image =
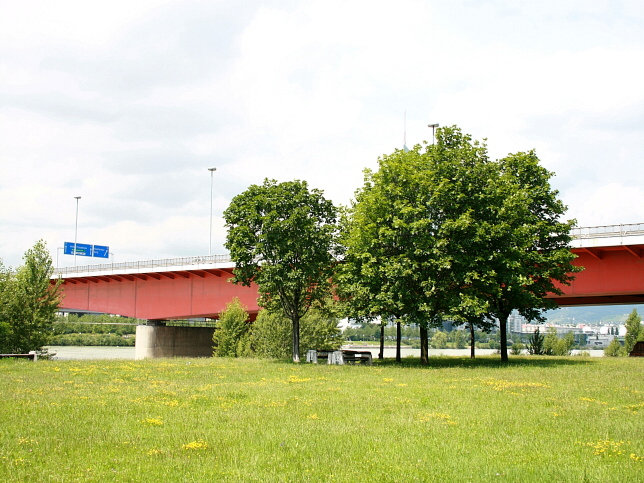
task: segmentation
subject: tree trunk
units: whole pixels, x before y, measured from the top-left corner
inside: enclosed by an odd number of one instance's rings
[[[470,352],[471,352],[470,356],[473,360],[475,357],[475,333],[474,324],[471,322],[469,322],[470,330]]]
[[[507,339],[507,321],[509,314],[501,314],[499,318],[500,334],[500,342],[501,362],[508,362]]]
[[[401,324],[398,320],[396,323],[396,362],[401,362]]]
[[[292,354],[293,362],[298,363],[300,362],[299,354],[300,330],[300,321],[299,317],[292,318]]]
[[[429,361],[428,356],[428,331],[427,322],[425,322],[420,324],[420,352],[421,364],[427,365]]]
[[[384,358],[384,349],[385,323],[381,322],[380,327],[380,349],[378,358],[381,360],[385,359]]]

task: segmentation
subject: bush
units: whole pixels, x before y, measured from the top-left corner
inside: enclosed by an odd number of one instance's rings
[[[542,348],[542,353],[547,355],[562,356],[569,356],[575,343],[574,334],[571,332],[566,333],[563,338],[558,338],[555,327],[550,327],[546,335],[543,339]],[[533,337],[536,337],[537,332],[536,331]]]
[[[520,342],[516,342],[512,344],[511,349],[511,354],[514,355],[520,355],[525,347],[525,345]]]
[[[258,357],[273,358],[287,358],[291,356],[292,340],[292,322],[279,312],[273,312],[266,310],[261,310],[252,328],[251,345],[253,351]],[[300,354],[302,358],[308,349],[323,350],[337,350],[342,344],[343,340],[342,335],[338,327],[338,318],[324,313],[318,310],[311,310],[300,322]]]
[[[625,350],[615,337],[610,343],[604,350],[604,355],[610,357],[615,357],[622,356],[626,355]]]
[[[290,357],[292,348],[291,343],[291,322],[285,317],[278,313],[265,310],[260,310],[252,328],[251,339],[251,346],[254,352],[258,357],[267,358],[284,359]]]
[[[246,309],[241,303],[238,298],[234,298],[221,313],[213,335],[213,356],[232,357],[249,356],[251,352],[250,347],[250,318]]]
[[[540,332],[538,327],[529,339],[528,350],[529,354],[534,355],[540,355],[544,354],[544,347],[543,349],[544,341],[544,336]]]
[[[430,342],[430,347],[437,349],[442,349],[447,347],[447,335],[441,331],[437,331],[432,335]]]
[[[135,337],[124,337],[114,334],[76,334],[62,334],[51,337],[50,341],[51,345],[68,346],[135,346]]]

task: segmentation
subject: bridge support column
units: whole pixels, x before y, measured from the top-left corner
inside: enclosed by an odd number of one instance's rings
[[[153,325],[138,325],[136,329],[135,360],[150,358],[177,357],[212,357],[212,338],[215,328],[207,327],[181,327],[167,326],[157,323]]]

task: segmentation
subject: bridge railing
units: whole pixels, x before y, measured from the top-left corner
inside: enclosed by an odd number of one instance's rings
[[[630,224],[610,225],[586,227],[576,227],[571,230],[571,234],[573,238],[593,238],[623,236],[627,236],[644,234],[644,223],[638,223],[636,224]]]
[[[54,271],[54,277],[70,274],[93,272],[101,272],[110,271],[112,272],[162,268],[184,266],[191,266],[204,264],[221,263],[228,263],[232,261],[227,253],[223,255],[216,255],[162,259],[144,260],[142,261],[89,265],[59,268]]]
[[[71,267],[59,268],[54,271],[54,277],[70,274],[109,271],[114,272],[148,269],[218,263],[233,263],[228,253],[216,255],[161,259],[105,264],[90,265]],[[579,239],[639,235],[644,234],[644,223],[631,224],[610,225],[586,227],[574,227],[571,231],[572,238]]]

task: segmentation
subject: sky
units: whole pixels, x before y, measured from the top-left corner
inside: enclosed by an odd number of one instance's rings
[[[545,167],[555,173],[552,182],[579,226],[644,222],[644,2],[635,1],[376,1],[201,1],[113,0],[109,2],[0,0],[0,258],[6,266],[18,266],[25,251],[44,238],[57,266],[73,266],[73,257],[62,254],[63,242],[74,242],[78,195],[78,242],[110,246],[113,262],[206,255],[209,251],[211,173],[207,169],[214,166],[212,253],[224,253],[225,229],[222,214],[234,196],[264,179],[305,180],[339,205],[348,203],[363,182],[363,168],[376,168],[378,157],[402,147],[405,133],[408,146],[432,139],[428,124],[457,125],[476,139],[486,139],[492,158],[534,148]],[[83,258],[82,263],[98,263],[106,260]]]

